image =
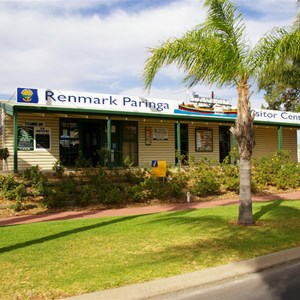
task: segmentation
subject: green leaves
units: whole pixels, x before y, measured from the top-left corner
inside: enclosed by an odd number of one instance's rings
[[[150,88],[153,80],[157,72],[164,66],[172,64],[176,64],[178,68],[183,70],[186,75],[183,81],[189,86],[193,86],[200,82],[222,86],[227,84],[234,85],[247,74],[248,70],[247,59],[250,49],[245,40],[245,26],[241,15],[236,13],[236,7],[230,1],[224,0],[208,0],[204,2],[204,6],[208,8],[208,13],[206,21],[185,34],[181,38],[171,39],[161,44],[160,47],[150,49],[151,56],[147,59],[143,74],[144,81],[146,88]]]

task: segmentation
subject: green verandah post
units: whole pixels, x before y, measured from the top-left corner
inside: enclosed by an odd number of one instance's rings
[[[177,121],[176,131],[177,135],[177,156],[178,162],[177,164],[180,169],[181,165],[181,130],[180,123],[181,122]]]
[[[17,151],[18,137],[18,112],[16,111],[14,111],[13,116],[13,127],[14,135],[13,152],[13,163],[14,173],[18,173],[18,155]]]
[[[108,166],[111,167],[111,161],[112,149],[111,132],[111,119],[109,116],[107,119],[107,148],[109,153],[108,162]]]
[[[283,128],[284,127],[280,126],[278,128],[278,150],[283,150]]]

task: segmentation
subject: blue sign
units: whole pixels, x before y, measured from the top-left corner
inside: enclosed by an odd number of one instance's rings
[[[38,91],[37,89],[23,88],[17,88],[17,102],[28,103],[38,103]]]
[[[158,160],[152,160],[151,165],[153,167],[158,167]]]

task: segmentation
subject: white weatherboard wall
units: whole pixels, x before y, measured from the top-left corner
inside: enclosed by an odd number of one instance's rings
[[[161,160],[173,165],[175,164],[175,121],[163,120],[162,123],[159,119],[155,120],[140,121],[138,126],[139,130],[139,136],[138,134],[139,144],[139,166],[150,166],[152,160]],[[145,145],[145,131],[146,127],[151,128],[152,132],[152,137],[154,128],[164,128],[168,130],[168,140],[154,140],[151,137],[151,145]]]
[[[8,148],[9,153],[10,155],[7,160],[8,164],[8,170],[11,171],[13,170],[13,120],[12,116],[6,115],[8,114],[3,114],[4,121],[4,125],[3,140],[4,141],[3,146],[4,147]]]
[[[273,153],[278,150],[278,142],[277,127],[269,127],[255,126],[255,145],[253,151],[253,157],[259,158],[260,157],[267,156]]]
[[[291,160],[294,162],[297,162],[297,130],[293,129],[285,128],[283,128],[283,150],[285,150],[289,151],[291,156]]]
[[[253,157],[259,158],[265,156],[271,156],[274,152],[278,151],[278,131],[277,127],[261,126],[255,126],[255,140],[256,144],[253,150]],[[297,162],[297,137],[296,139],[297,132],[295,129],[283,128],[283,150],[286,150],[290,152],[292,161]]]
[[[202,158],[207,158],[211,160],[219,162],[219,126],[218,124],[210,123],[209,124],[197,122],[193,122],[188,125],[189,145],[189,155],[194,158],[195,162],[199,162]],[[199,128],[203,128],[212,129],[213,131],[213,151],[211,152],[198,152],[195,150],[196,148],[195,130]]]
[[[41,114],[36,114],[23,113],[19,114],[18,121],[18,126],[23,126],[25,122],[33,121],[38,122],[43,122],[47,128],[51,128],[51,149],[47,150],[41,149],[43,150],[24,151],[18,150],[17,154],[18,156],[18,169],[23,170],[32,166],[38,165],[42,170],[51,170],[54,164],[59,158],[59,118],[51,115],[46,115],[42,118]],[[8,166],[10,171],[14,170],[13,169],[13,118],[7,115],[5,117],[5,145],[9,150],[10,156],[8,160]]]

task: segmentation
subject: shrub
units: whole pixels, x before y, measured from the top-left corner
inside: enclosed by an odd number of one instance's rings
[[[141,184],[137,184],[135,185],[130,185],[125,187],[125,191],[126,199],[131,202],[137,203],[139,202],[143,202],[146,198],[146,194],[144,189]]]
[[[184,191],[185,186],[186,187],[188,179],[188,177],[185,173],[181,172],[172,172],[174,173],[170,173],[168,178],[167,179],[167,195],[170,196],[178,198],[183,195]]]
[[[253,158],[253,170],[252,175],[253,179],[258,185],[267,186],[269,185],[284,189],[291,187],[291,188],[295,188],[300,186],[299,177],[299,165],[290,161],[290,156],[289,152],[285,151],[279,151],[270,156],[264,157],[258,160]]]
[[[133,165],[133,163],[130,157],[128,156],[126,156],[123,162],[123,167],[126,168],[130,169]]]
[[[104,166],[110,166],[111,160],[111,150],[105,147],[101,148],[101,149],[96,151],[96,152]]]
[[[78,190],[78,184],[74,177],[70,174],[69,176],[55,183],[50,187],[51,186],[46,186],[45,189],[45,193],[43,201],[43,203],[45,206],[50,208],[61,207],[72,204],[76,204],[78,202],[78,198],[80,194]]]
[[[124,203],[125,198],[124,195],[124,189],[123,185],[118,184],[110,187],[109,191],[108,191],[103,199],[103,202],[106,204],[120,204]]]
[[[12,200],[16,200],[16,203],[10,207],[16,211],[20,211],[22,208],[22,203],[24,199],[24,198],[27,194],[25,185],[23,183],[19,183],[15,180],[13,176],[10,175],[5,177],[5,176],[1,177],[0,182],[2,195],[7,199]]]
[[[53,172],[54,170],[54,175],[59,178],[62,178],[65,170],[64,166],[63,166],[59,160],[58,161],[57,160],[52,168]]]
[[[44,177],[44,175],[42,174],[38,165],[34,166],[30,167],[32,168],[26,169],[25,169],[22,176],[26,179],[31,181],[34,185],[35,184],[39,181],[41,177]]]
[[[227,177],[225,185],[225,189],[228,191],[233,191],[231,192],[239,193],[240,181],[239,177]]]
[[[220,192],[221,182],[217,175],[217,173],[215,169],[211,169],[201,173],[195,178],[194,179],[194,183],[191,189],[191,191],[194,195],[199,196],[203,196],[217,194]]]
[[[274,184],[275,184],[277,188],[283,189],[294,188],[298,188],[300,185],[300,165],[290,162],[287,163],[283,165],[282,165],[280,169],[278,170],[277,175],[274,179]]]
[[[151,177],[146,177],[144,181],[140,183],[141,187],[144,189],[145,193],[145,199],[152,199],[159,198],[161,199],[165,197],[167,192],[166,191],[166,183],[164,183],[163,179],[158,177],[150,176]]]
[[[82,151],[79,151],[78,157],[75,160],[75,166],[78,168],[84,168],[91,167],[92,165],[92,159],[86,159],[83,154]]]
[[[49,184],[48,179],[40,170],[39,166],[37,165],[25,170],[24,171],[22,175],[23,177],[31,182],[32,186],[35,190],[34,189],[33,194],[36,196],[40,195],[42,196],[46,196],[49,190],[48,188]]]
[[[126,182],[136,184],[138,184],[144,181],[146,177],[152,176],[151,175],[147,169],[143,168],[130,168],[132,169],[127,169],[124,174],[124,175]]]
[[[90,203],[92,198],[93,198],[93,191],[89,185],[84,184],[84,185],[81,186],[79,193],[80,193],[78,198],[77,199],[77,204],[80,205],[84,206],[89,204]]]
[[[15,189],[15,198],[16,202],[12,207],[13,210],[18,211],[22,210],[23,206],[23,200],[27,193],[26,194],[26,189],[24,184],[19,184]]]
[[[224,186],[226,190],[231,191],[238,193],[239,191],[239,182],[240,184],[239,175],[239,169],[237,165],[232,165],[226,162],[226,159],[225,162],[221,164],[221,170],[222,172],[221,181]]]
[[[33,186],[33,194],[44,196],[43,203],[49,207],[59,207],[69,205],[86,205],[94,203],[106,205],[118,205],[131,202],[138,203],[153,199],[164,199],[168,197],[183,197],[189,182],[191,193],[197,196],[216,195],[225,189],[229,191],[239,192],[239,169],[237,165],[229,163],[229,159],[225,160],[221,165],[207,159],[203,159],[199,162],[175,171],[168,168],[166,178],[160,178],[152,176],[150,168],[132,168],[128,159],[126,169],[118,169],[106,170],[100,167],[92,168],[85,168],[74,176],[70,175],[50,185],[46,176],[41,173],[38,166],[33,167],[24,171],[23,177],[30,181],[25,183]],[[252,170],[251,187],[252,191],[257,191],[260,186],[273,185],[280,189],[295,188],[300,187],[300,164],[291,163],[288,152],[277,152],[273,156],[252,160]],[[3,196],[9,199],[16,199],[15,210],[23,209],[22,201],[26,193],[26,187],[15,181],[11,175],[6,177],[0,177],[0,185]],[[61,176],[59,161],[54,166],[54,170]]]
[[[2,195],[6,198],[10,200],[14,200],[16,197],[16,189],[19,184],[19,183],[16,182],[13,176],[9,175],[10,176],[3,176],[1,179],[1,185]]]

